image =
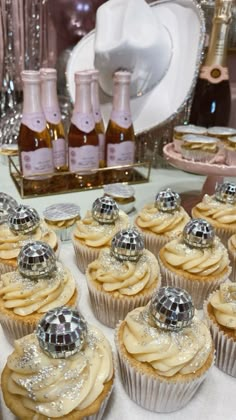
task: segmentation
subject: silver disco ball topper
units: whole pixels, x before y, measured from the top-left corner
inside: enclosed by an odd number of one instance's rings
[[[137,229],[133,228],[128,228],[120,231],[116,233],[112,240],[111,245],[111,254],[117,259],[123,261],[137,261],[143,252],[144,246],[144,241],[143,236]]]
[[[0,192],[0,224],[7,222],[8,218],[8,216],[18,205],[17,201],[14,198],[7,194],[2,192]]]
[[[189,293],[183,289],[175,287],[168,287],[161,287],[153,296],[150,302],[149,310],[151,318],[158,327],[164,330],[177,331],[181,329],[190,325],[192,321],[194,314],[194,308],[193,304],[192,299]]]
[[[215,231],[212,225],[205,220],[203,219],[191,219],[185,226],[183,230],[183,239],[186,244],[192,247],[197,248],[207,248],[212,246],[214,241],[215,235]]]
[[[92,215],[95,220],[102,224],[109,224],[113,223],[118,219],[119,215],[119,208],[115,200],[110,197],[106,196],[102,196],[104,197],[100,197],[95,200],[92,206]]]
[[[8,223],[9,227],[14,233],[19,234],[25,234],[33,232],[39,226],[40,222],[40,218],[36,210],[28,206],[23,205],[19,205],[9,214],[8,219]]]
[[[159,192],[156,196],[155,201],[155,205],[158,210],[162,212],[173,212],[179,209],[180,208],[181,200],[179,194],[173,191],[169,188],[166,189]]]
[[[236,202],[236,184],[229,182],[224,182],[226,183],[219,184],[216,186],[215,193],[215,198],[216,200],[224,203],[235,204]]]
[[[87,324],[83,316],[79,312],[68,307],[59,307],[52,310],[48,311],[40,321],[37,327],[36,332],[39,344],[43,351],[53,358],[66,358],[71,356],[82,349],[86,339],[87,333]]]
[[[54,252],[52,248],[47,244],[43,242],[39,241],[35,241],[28,243],[22,247],[18,256],[17,263],[18,261],[18,270],[22,276],[30,278],[36,278],[46,277],[50,275],[57,270],[56,261],[56,257]]]

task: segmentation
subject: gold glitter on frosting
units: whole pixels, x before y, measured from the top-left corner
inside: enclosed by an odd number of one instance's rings
[[[75,410],[82,410],[92,404],[102,392],[105,384],[113,377],[113,370],[112,353],[109,343],[100,331],[96,327],[88,326],[88,334],[86,343],[83,349],[69,358],[63,359],[54,359],[44,353],[39,346],[36,336],[32,334],[15,341],[15,347],[14,351],[8,358],[7,365],[10,370],[8,382],[8,390],[10,394],[20,396],[23,405],[36,413],[42,414],[47,418],[55,418],[64,416]]]
[[[227,250],[219,239],[220,238],[216,238],[212,247],[200,249],[198,248],[191,248],[183,242],[181,238],[178,238],[166,244],[162,249],[162,257],[168,264],[174,268],[182,270],[187,273],[199,275],[205,277],[212,275],[217,275],[217,277],[224,273],[229,266],[229,259]]]
[[[25,242],[29,240],[36,241],[41,241],[45,242],[51,246],[55,250],[57,246],[57,237],[55,233],[51,230],[46,228],[45,223],[41,222],[39,227],[32,233],[23,235],[24,234],[16,234],[12,232],[6,224],[0,225],[0,259],[7,260],[17,258],[20,251],[21,247],[25,245]]]
[[[213,308],[213,312],[216,319],[219,324],[223,326],[236,331],[236,283],[227,282],[222,284],[219,289],[213,294],[210,300],[210,303]]]
[[[218,201],[214,199],[214,196],[210,196],[206,194],[203,198],[202,201],[193,208],[193,217],[201,217],[209,221],[214,224],[214,222],[231,227],[236,228],[236,204],[223,203]]]
[[[25,278],[17,272],[10,272],[2,275],[0,282],[0,298],[3,302],[3,306],[7,309],[11,309],[14,313],[23,317],[31,314],[40,313],[44,313],[58,306],[66,305],[72,297],[75,291],[75,282],[69,270],[65,268],[59,263],[57,263],[58,270],[49,277],[40,279],[38,280]]]
[[[157,260],[153,254],[147,250],[144,250],[143,254],[137,262],[127,261],[119,261],[110,255],[110,248],[106,248],[99,253],[99,258],[89,264],[87,273],[89,280],[99,283],[105,292],[117,292],[121,295],[128,296],[132,296],[152,286],[155,282],[160,281],[160,272]]]
[[[167,377],[171,377],[177,373],[183,374],[183,375],[195,372],[203,366],[208,358],[212,350],[212,341],[210,333],[205,323],[200,320],[195,315],[191,325],[177,332],[165,331],[157,327],[149,317],[148,312],[148,304],[146,307],[136,308],[127,315],[125,319],[125,325],[123,335],[123,340],[125,348],[132,357],[140,362],[144,362],[152,366],[158,374]]]
[[[129,223],[129,219],[127,215],[120,209],[118,219],[112,224],[102,224],[96,221],[91,215],[91,211],[87,211],[86,217],[76,222],[76,227],[74,231],[74,235],[75,239],[78,239],[83,242],[88,246],[93,247],[109,246],[114,235],[120,230],[128,227]]]
[[[136,219],[136,225],[141,229],[147,230],[158,235],[164,235],[168,237],[174,237],[182,232],[185,225],[191,219],[182,207],[178,210],[172,213],[165,212],[161,212],[156,208],[154,204],[149,204],[144,207],[139,213]]]

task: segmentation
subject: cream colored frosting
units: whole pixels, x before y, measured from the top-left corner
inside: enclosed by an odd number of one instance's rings
[[[214,221],[218,223],[223,224],[229,225],[236,228],[236,204],[233,205],[228,203],[223,203],[218,201],[214,199],[214,196],[210,196],[206,194],[200,203],[196,205],[196,210],[201,214],[203,218],[211,219],[213,223]]]
[[[156,208],[154,204],[147,205],[140,211],[136,220],[136,224],[139,228],[144,229],[159,235],[164,235],[170,237],[170,238],[180,234],[186,224],[190,219],[188,215],[182,207],[178,210],[172,213],[166,212],[161,212]]]
[[[76,222],[76,227],[74,231],[74,236],[81,241],[83,241],[86,245],[94,248],[104,246],[109,246],[114,235],[120,230],[128,227],[129,223],[129,219],[127,215],[120,209],[118,219],[112,224],[102,224],[96,221],[91,215],[91,211],[87,211],[86,217]]]
[[[196,143],[184,142],[182,146],[183,149],[198,150],[206,151],[214,153],[218,150],[217,144],[213,144],[207,143],[206,144],[202,143]]]
[[[44,313],[51,309],[60,306],[65,305],[69,302],[75,291],[75,281],[70,271],[59,263],[57,263],[57,271],[53,273],[50,277],[42,278],[38,280],[32,280],[21,275],[18,271],[14,272],[10,272],[2,275],[0,281],[0,298],[2,299],[4,308],[10,309],[16,314],[22,316],[38,313]]]
[[[216,237],[212,247],[200,249],[198,248],[191,248],[186,244],[180,238],[173,240],[165,245],[162,250],[162,254],[163,258],[169,265],[175,269],[183,270],[184,272],[205,277],[210,276],[220,276],[229,266],[229,259],[227,250],[219,239],[220,238]]]
[[[39,227],[32,233],[26,234],[25,235],[21,234],[16,234],[12,232],[9,228],[7,224],[0,225],[0,259],[6,260],[11,259],[17,258],[21,248],[28,240],[37,241],[41,241],[45,242],[51,246],[55,251],[57,244],[57,237],[55,233],[51,229],[47,229],[45,223],[41,222]]]
[[[149,250],[144,250],[143,254],[137,262],[125,261],[119,261],[114,257],[111,256],[109,248],[106,248],[99,253],[99,258],[89,264],[87,273],[88,278],[99,283],[105,292],[118,292],[118,294],[126,296],[132,296],[152,286],[158,280],[160,283],[160,272],[157,260],[153,254]]]
[[[153,367],[157,373],[166,377],[171,377],[177,373],[185,375],[196,371],[204,365],[212,349],[212,341],[210,333],[204,322],[198,319],[195,314],[191,325],[177,332],[172,332],[163,330],[157,327],[150,318],[148,314],[148,304],[146,307],[136,308],[127,315],[125,319],[125,325],[123,335],[123,341],[127,351],[135,359],[141,362],[145,362]]]
[[[212,305],[214,314],[216,319],[219,324],[228,328],[236,331],[236,284],[234,283],[228,282],[221,285],[219,289],[213,294],[210,300],[210,304]]]
[[[110,345],[102,333],[96,327],[88,326],[88,334],[86,343],[81,351],[66,359],[54,359],[44,353],[39,346],[38,341],[34,333],[15,341],[15,348],[13,353],[8,357],[7,366],[11,371],[8,382],[8,391],[14,395],[21,396],[22,404],[36,413],[42,414],[48,418],[55,418],[64,416],[76,409],[81,410],[91,405],[103,391],[104,384],[112,378],[113,374],[113,369],[112,354]]]
[[[236,234],[233,235],[229,238],[228,245],[230,251],[234,253],[236,253]]]

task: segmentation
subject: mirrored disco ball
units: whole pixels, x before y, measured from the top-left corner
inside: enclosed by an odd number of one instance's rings
[[[9,227],[14,233],[25,234],[32,232],[39,226],[40,222],[40,218],[36,210],[28,206],[23,205],[19,205],[10,213],[8,219],[8,223]]]
[[[203,219],[191,219],[185,226],[183,232],[183,238],[185,243],[190,246],[197,248],[204,248],[211,247],[213,244],[215,236],[215,231],[212,225],[205,220]]]
[[[109,224],[113,223],[118,219],[119,215],[119,208],[115,200],[110,197],[106,196],[102,196],[104,197],[100,197],[95,200],[92,206],[92,215],[94,219],[100,223],[105,224]]]
[[[236,202],[236,184],[235,184],[231,182],[224,182],[226,183],[218,184],[215,191],[215,199],[218,201],[225,203],[235,204]]]
[[[53,358],[65,358],[69,357],[82,349],[86,340],[87,332],[87,324],[83,316],[79,312],[68,307],[61,307],[48,311],[40,321],[37,328],[36,333],[39,343],[39,344],[43,351]]]
[[[153,296],[150,303],[149,309],[151,318],[158,327],[165,330],[177,331],[181,329],[190,325],[192,321],[194,314],[194,308],[193,304],[192,299],[189,293],[183,289],[175,287],[171,287],[167,286],[159,289]]]
[[[0,224],[8,221],[8,216],[18,205],[17,201],[14,198],[7,194],[2,192],[0,192]]]
[[[17,263],[18,261],[18,270],[22,276],[36,279],[41,277],[45,277],[50,275],[57,270],[56,261],[56,256],[52,248],[47,244],[43,242],[39,241],[36,241],[28,243],[22,247],[18,256]]]
[[[126,260],[131,261],[137,261],[143,252],[144,246],[144,240],[143,236],[141,232],[134,228],[127,228],[129,229],[124,229],[116,233],[112,240],[111,245],[111,254],[117,259],[122,261]]]
[[[155,201],[155,205],[159,211],[166,212],[173,212],[177,210],[178,210],[181,204],[181,200],[179,194],[173,191],[169,188],[166,189],[159,192],[156,196]]]

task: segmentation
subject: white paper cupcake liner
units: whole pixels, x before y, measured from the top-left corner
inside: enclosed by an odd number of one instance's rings
[[[111,328],[115,328],[118,322],[126,317],[127,313],[131,311],[137,307],[145,306],[149,301],[154,293],[160,286],[160,280],[157,286],[150,291],[143,295],[131,297],[116,298],[109,294],[105,292],[97,290],[91,283],[91,281],[87,280],[87,284],[88,288],[93,311],[96,318],[105,325]]]
[[[144,238],[144,242],[146,250],[147,249],[151,252],[158,258],[159,252],[162,247],[166,244],[173,239],[164,235],[157,235],[153,233],[147,234],[149,233],[143,232]]]
[[[219,237],[226,248],[228,247],[228,240],[236,231],[234,229],[230,230],[232,229],[225,230],[224,228],[220,228],[213,225],[215,230],[216,235]]]
[[[207,162],[211,162],[215,157],[217,153],[213,153],[198,149],[199,150],[185,149],[182,145],[181,149],[181,153],[183,157],[187,160],[188,160],[205,163]]]
[[[161,379],[139,372],[137,369],[130,365],[129,361],[125,359],[120,348],[117,336],[118,327],[117,327],[115,340],[118,353],[118,362],[121,379],[125,390],[131,399],[139,405],[146,409],[156,412],[161,412],[166,413],[178,410],[185,406],[192,398],[206,377],[215,360],[213,360],[211,366],[201,376],[191,380],[182,382],[168,382],[168,379]]]
[[[13,267],[12,265],[6,263],[0,262],[0,277],[3,274],[10,272],[15,271],[17,267]]]
[[[0,322],[4,333],[9,343],[13,345],[14,341],[15,340],[32,333],[35,329],[37,324],[37,322],[28,323],[20,322],[16,320],[12,319],[4,314],[0,316]]]
[[[211,332],[215,347],[216,353],[216,359],[215,363],[218,368],[227,374],[236,377],[236,341],[224,334],[224,332],[220,330],[216,323],[214,323],[211,319],[208,314],[207,306],[212,296],[212,293],[204,303],[204,314]]]
[[[101,248],[98,249],[94,248],[90,248],[83,245],[77,240],[73,238],[73,234],[72,236],[72,240],[76,258],[76,262],[78,267],[83,274],[84,274],[87,268],[88,264],[89,264],[96,259],[97,259]]]
[[[189,292],[192,297],[195,308],[202,309],[204,300],[206,300],[210,293],[218,288],[220,284],[225,282],[229,278],[230,270],[223,276],[221,278],[210,281],[209,280],[203,281],[194,280],[190,280],[171,271],[165,267],[160,258],[159,259],[159,263],[161,271],[162,286],[170,286],[182,288]]]
[[[83,417],[83,420],[100,420],[102,419],[106,408],[112,392],[114,387],[114,382],[109,392],[106,397],[102,402],[100,408],[98,412],[92,415]]]
[[[71,235],[73,228],[74,230],[74,225],[66,228],[55,229],[57,228],[55,228],[53,229],[56,234],[58,238],[61,242],[66,242],[71,241]]]

